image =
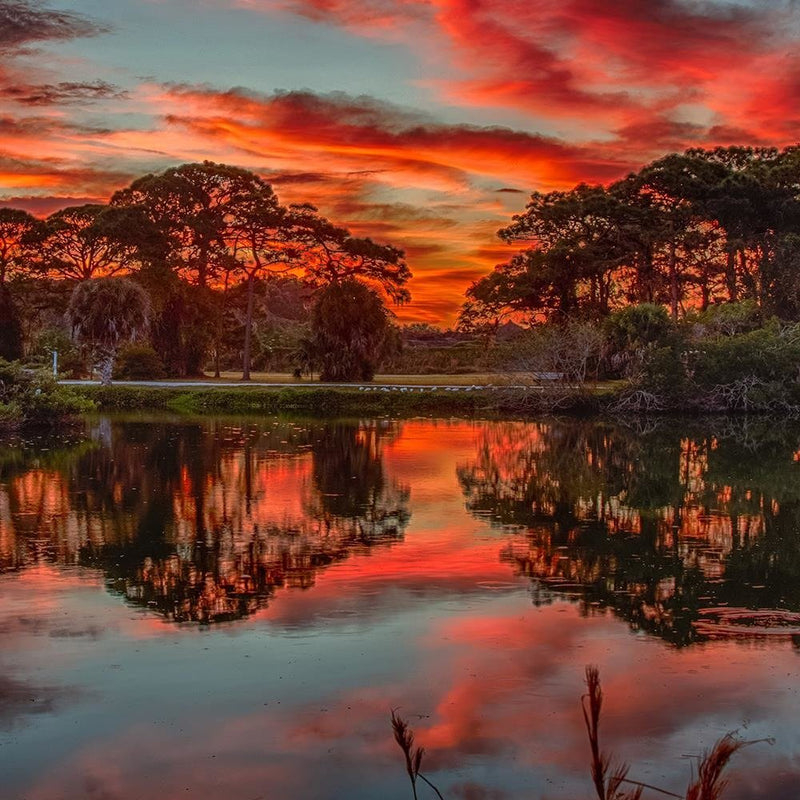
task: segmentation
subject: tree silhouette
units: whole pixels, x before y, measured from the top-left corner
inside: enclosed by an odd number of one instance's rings
[[[145,261],[158,256],[161,249],[161,238],[143,213],[137,209],[117,208],[94,204],[64,208],[48,217],[40,233],[38,262],[41,270],[61,278],[83,281],[131,270]]]

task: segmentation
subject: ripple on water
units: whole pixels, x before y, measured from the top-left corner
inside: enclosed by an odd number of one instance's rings
[[[701,618],[694,622],[695,630],[703,636],[718,638],[738,637],[742,638],[781,637],[800,636],[800,613],[776,609],[758,610],[731,607],[702,609],[699,613]]]

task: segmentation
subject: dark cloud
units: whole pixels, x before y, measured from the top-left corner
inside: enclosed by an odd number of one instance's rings
[[[31,44],[51,40],[65,40],[97,35],[109,31],[107,27],[80,15],[71,12],[46,8],[40,3],[33,0],[0,0],[0,49],[6,50],[18,48]]]
[[[10,100],[27,106],[46,106],[62,104],[77,104],[90,103],[105,99],[122,98],[127,94],[117,86],[101,80],[88,82],[65,82],[31,85],[19,84],[0,86],[0,98]]]
[[[319,172],[277,172],[269,173],[264,173],[264,178],[271,183],[280,184],[311,184],[327,182],[336,179],[331,174]]]
[[[72,196],[66,195],[44,196],[30,196],[26,195],[10,197],[6,199],[0,200],[0,208],[17,208],[25,210],[37,217],[45,217],[63,208],[89,204],[106,202],[107,196]]]

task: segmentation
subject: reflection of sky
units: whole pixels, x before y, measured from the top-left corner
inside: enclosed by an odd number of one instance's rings
[[[498,558],[508,536],[467,514],[455,467],[473,458],[483,425],[410,422],[382,449],[387,480],[411,485],[411,521],[400,544],[355,553],[319,572],[310,590],[283,590],[252,618],[206,628],[173,625],[106,592],[102,576],[90,570],[41,564],[0,576],[0,668],[17,689],[11,701],[0,704],[0,763],[9,795],[44,800],[66,797],[266,797],[363,798],[407,796],[406,777],[388,725],[389,708],[399,707],[427,749],[428,772],[450,797],[567,798],[589,796],[588,755],[579,704],[584,664],[599,664],[606,697],[602,731],[608,748],[633,764],[632,776],[680,792],[689,776],[685,758],[736,727],[748,738],[775,736],[777,746],[758,745],[736,756],[732,800],[759,796],[790,800],[800,788],[796,731],[798,656],[785,638],[773,643],[712,642],[682,650],[633,632],[607,612],[582,617],[577,607],[560,601],[540,608],[531,605],[529,585]]]

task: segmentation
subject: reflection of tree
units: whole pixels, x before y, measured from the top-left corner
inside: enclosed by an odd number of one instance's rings
[[[253,612],[281,586],[310,587],[320,569],[353,553],[401,538],[408,520],[408,490],[385,479],[381,454],[382,441],[394,432],[393,426],[275,422],[248,424],[205,420],[199,423],[101,422],[89,426],[89,445],[46,471],[35,461],[24,461],[0,490],[0,513],[3,550],[28,553],[3,566],[23,567],[35,557],[20,541],[35,535],[24,527],[33,507],[42,502],[32,493],[34,484],[50,494],[48,515],[40,515],[35,539],[49,541],[49,558],[103,568],[114,590],[173,619],[208,621],[237,618]]]
[[[598,606],[611,608],[635,626],[682,645],[701,637],[695,624],[705,608],[729,606],[755,609],[800,610],[800,465],[796,462],[800,432],[765,428],[746,437],[728,422],[724,431],[667,426],[637,436],[622,428],[604,424],[571,421],[542,424],[502,423],[485,428],[474,461],[457,469],[469,510],[498,524],[524,530],[524,541],[517,536],[501,555],[534,580],[537,601],[545,601],[556,593],[578,596],[588,612]]]
[[[319,436],[312,446],[314,491],[309,508],[313,517],[323,519],[327,525],[333,520],[347,521],[364,541],[387,537],[396,537],[408,522],[407,504],[409,496],[409,488],[387,485],[385,478],[381,453],[381,443],[387,432],[385,426],[380,423],[365,424],[358,427],[340,423],[323,425]]]

